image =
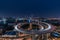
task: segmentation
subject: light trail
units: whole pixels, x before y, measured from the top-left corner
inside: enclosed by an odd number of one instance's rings
[[[32,34],[32,33],[35,34],[35,33],[48,33],[49,30],[52,29],[52,26],[49,24],[44,22],[41,22],[42,24],[46,24],[48,26],[48,28],[44,29],[44,26],[43,26],[39,24],[41,28],[41,29],[38,30],[35,30],[35,31],[34,30],[32,31],[32,30],[28,30],[28,31],[22,29],[18,29],[18,25],[15,26],[15,28],[18,32],[27,33],[30,34],[31,33]],[[31,20],[28,20],[30,24]],[[52,31],[54,31],[52,30]],[[36,31],[36,32],[35,31]],[[34,33],[33,33],[34,32]]]

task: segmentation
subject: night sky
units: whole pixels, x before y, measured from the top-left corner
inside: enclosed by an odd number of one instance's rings
[[[10,16],[8,17],[21,17],[30,16],[43,17],[60,17],[60,1],[58,0],[0,0],[0,17],[6,16],[6,17]]]

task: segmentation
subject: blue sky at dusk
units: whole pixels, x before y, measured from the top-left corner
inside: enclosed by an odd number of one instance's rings
[[[60,1],[58,0],[0,0],[0,14],[1,18],[3,16],[8,16],[6,17],[11,16],[13,17],[14,16],[18,17],[23,16],[31,16],[32,15],[40,17],[60,17]]]

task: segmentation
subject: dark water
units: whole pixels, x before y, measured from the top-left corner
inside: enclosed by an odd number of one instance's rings
[[[36,16],[41,17],[60,17],[60,1],[56,0],[0,0],[0,17],[6,16],[6,17],[10,16],[17,17],[21,16],[19,17],[31,16],[31,15],[34,16],[38,17]]]

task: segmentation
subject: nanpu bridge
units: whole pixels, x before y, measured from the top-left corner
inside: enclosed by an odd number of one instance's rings
[[[50,37],[51,37],[51,32],[52,34],[54,32],[55,34],[56,27],[50,23],[41,21],[39,19],[29,18],[1,18],[0,21],[0,30],[1,32],[0,33],[1,37],[0,35],[1,40],[8,40],[6,39],[10,40],[8,39],[15,40],[48,40],[49,38]],[[56,36],[57,38],[57,36],[53,34],[52,35],[54,35],[54,37]],[[43,18],[43,20],[44,20],[44,19]],[[57,32],[57,34],[58,34],[58,33]],[[60,34],[59,33],[59,35],[60,35]],[[51,39],[51,40],[52,40],[53,39]],[[52,37],[53,37],[53,36],[52,36]]]

